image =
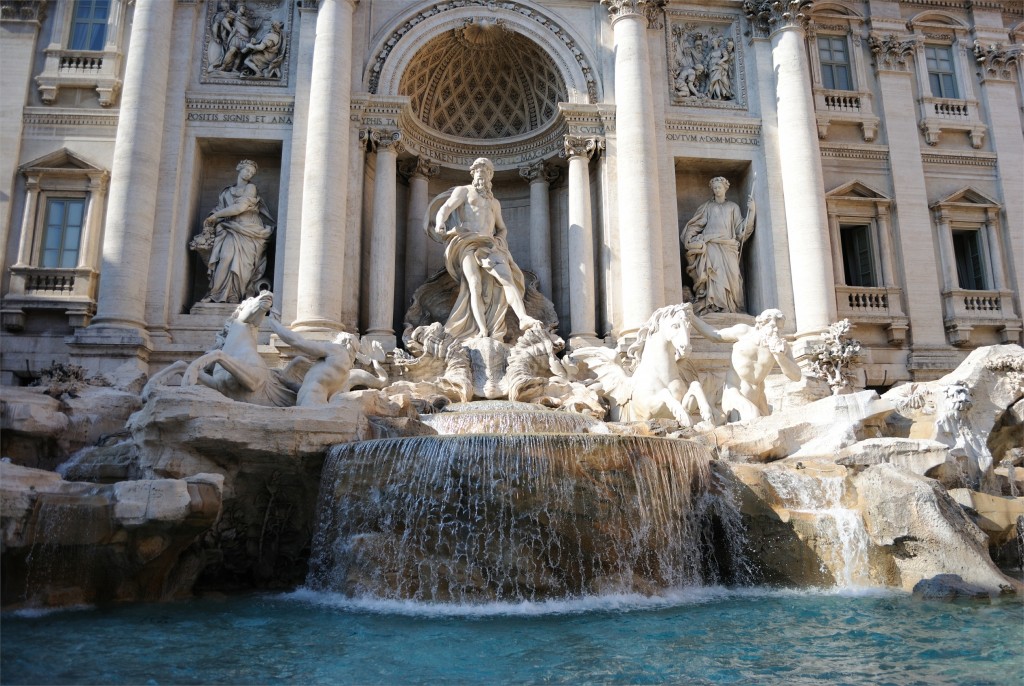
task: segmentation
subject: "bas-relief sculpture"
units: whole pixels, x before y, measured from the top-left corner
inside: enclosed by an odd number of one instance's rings
[[[282,82],[284,75],[283,67],[288,48],[285,24],[280,15],[280,9],[276,3],[259,3],[264,6],[256,10],[253,2],[218,0],[210,18],[207,33],[206,61],[203,73],[204,81],[219,80]]]
[[[525,284],[523,274],[513,259],[506,241],[507,228],[502,218],[500,204],[492,193],[493,164],[487,158],[479,158],[472,165],[473,184],[456,187],[435,199],[431,206],[444,199],[432,225],[428,214],[425,229],[432,239],[445,243],[445,262],[447,271],[459,285],[458,297],[444,327],[457,340],[479,337],[503,340],[506,332],[505,318],[507,309],[512,308],[519,320],[519,328],[523,330],[541,323],[527,314],[524,302]]]
[[[714,197],[701,205],[693,216],[686,224],[680,237],[686,253],[687,273],[693,282],[694,308],[699,314],[710,312],[724,312],[735,313],[744,311],[744,296],[741,263],[742,248],[753,232],[755,223],[755,204],[752,193],[747,199],[747,215],[743,215],[738,205],[724,197],[730,185],[726,178],[718,176],[709,181]]]
[[[209,290],[201,301],[236,303],[259,292],[259,285],[267,266],[266,250],[268,241],[274,230],[274,221],[252,180],[258,170],[256,163],[250,160],[242,160],[237,166],[238,175],[236,183],[222,190],[217,205],[204,221],[202,231],[193,238],[190,248],[199,254],[208,270]]]
[[[734,71],[736,56],[736,45],[728,36],[718,35],[716,29],[707,29],[700,31],[693,24],[681,25],[672,26],[671,50],[673,89],[673,97],[682,104],[690,104],[687,100],[712,101],[734,101],[736,97]]]

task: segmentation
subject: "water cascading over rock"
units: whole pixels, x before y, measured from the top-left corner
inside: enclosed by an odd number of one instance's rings
[[[524,601],[612,592],[654,593],[662,589],[704,583],[713,573],[705,527],[710,500],[701,496],[711,487],[710,457],[705,448],[684,441],[653,438],[571,434],[483,434],[375,440],[333,447],[324,468],[308,586],[316,589],[342,592],[347,595],[440,602]]]

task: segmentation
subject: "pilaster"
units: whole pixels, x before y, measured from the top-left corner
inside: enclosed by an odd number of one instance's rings
[[[541,292],[548,298],[552,298],[551,234],[550,215],[550,183],[559,177],[559,169],[543,160],[539,160],[519,168],[520,176],[530,184],[530,263],[533,271],[538,277]]]
[[[590,188],[589,165],[591,158],[606,146],[602,137],[583,137],[566,135],[562,155],[569,160],[568,255],[570,303],[570,348],[600,344],[596,331],[596,281]]]
[[[401,133],[396,129],[369,129],[360,133],[360,140],[366,143],[370,151],[376,153],[372,230],[369,249],[370,271],[368,324],[366,336],[381,343],[385,350],[394,349],[396,342],[393,325],[395,298],[396,254],[397,240],[396,209],[397,179],[397,157],[401,149]]]

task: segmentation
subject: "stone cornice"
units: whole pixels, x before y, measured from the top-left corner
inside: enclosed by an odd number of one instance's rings
[[[889,151],[888,146],[874,145],[868,145],[842,144],[840,145],[821,145],[820,150],[822,158],[842,159],[853,159],[877,161],[889,161]]]
[[[294,110],[294,99],[290,97],[282,98],[274,98],[264,95],[249,97],[233,97],[197,96],[186,94],[186,109],[192,111],[205,110],[259,112],[265,114],[274,114],[291,115]]]
[[[743,10],[751,24],[755,35],[766,36],[777,31],[788,27],[807,28],[810,12],[813,8],[813,0],[743,0]]]
[[[949,151],[944,152],[922,152],[922,162],[927,163],[944,165],[969,166],[992,168],[997,167],[997,155],[993,153],[960,153]]]
[[[718,135],[725,135],[755,137],[760,136],[762,132],[761,122],[755,120],[739,119],[731,120],[719,118],[708,119],[698,118],[688,118],[686,119],[666,119],[665,126],[667,132],[679,132]]]
[[[111,127],[116,128],[119,118],[117,110],[88,110],[68,108],[36,107],[26,107],[23,112],[23,122],[26,127],[53,126],[66,126],[71,127],[90,126]]]

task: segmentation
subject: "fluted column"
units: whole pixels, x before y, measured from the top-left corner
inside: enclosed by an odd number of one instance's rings
[[[651,18],[660,14],[667,0],[600,0],[608,8],[612,18],[615,52],[615,97],[616,109],[619,247],[622,279],[622,319],[620,335],[627,336],[635,332],[662,303],[664,293],[661,254],[660,202],[657,181],[657,154],[654,114],[655,106],[652,88],[647,33]]]
[[[429,178],[439,173],[440,169],[438,165],[434,164],[428,158],[418,157],[405,163],[400,171],[409,179],[409,191],[408,208],[406,221],[405,298],[407,302],[417,288],[424,284],[428,276],[426,256],[427,252],[427,236],[423,226],[429,200],[428,194]]]
[[[604,140],[600,138],[588,138],[566,135],[562,155],[568,159],[569,167],[568,232],[569,289],[570,295],[570,346],[576,341],[583,345],[594,344],[597,338],[596,329],[596,299],[595,268],[589,169],[589,163],[593,155],[604,147]]]
[[[164,0],[137,0],[131,34],[131,50],[128,56],[120,105],[104,237],[97,313],[88,329],[125,329],[139,333],[139,343],[148,344],[145,328],[145,303],[157,198],[159,189],[159,163],[162,147],[173,17],[175,5]]]
[[[300,244],[295,328],[306,330],[339,330],[345,275],[346,214],[350,139],[348,121],[351,102],[352,21],[353,9],[358,0],[321,0],[317,21],[310,86],[302,208],[301,240]]]
[[[369,250],[370,270],[368,323],[366,335],[372,339],[379,341],[386,350],[394,348],[396,343],[393,329],[397,230],[396,224],[397,162],[401,136],[400,132],[375,129],[364,133],[370,149],[376,151],[372,228]]]
[[[784,153],[781,157],[782,180],[793,288],[795,324],[799,332],[825,327],[836,318],[835,278],[830,250],[823,177],[806,45],[805,29],[811,0],[759,0],[745,4],[754,32],[770,33],[777,102],[779,147]]]
[[[539,289],[547,298],[552,299],[551,233],[550,216],[550,183],[558,177],[559,169],[541,160],[519,168],[520,176],[530,183],[530,260],[531,270],[537,275],[539,282]]]

